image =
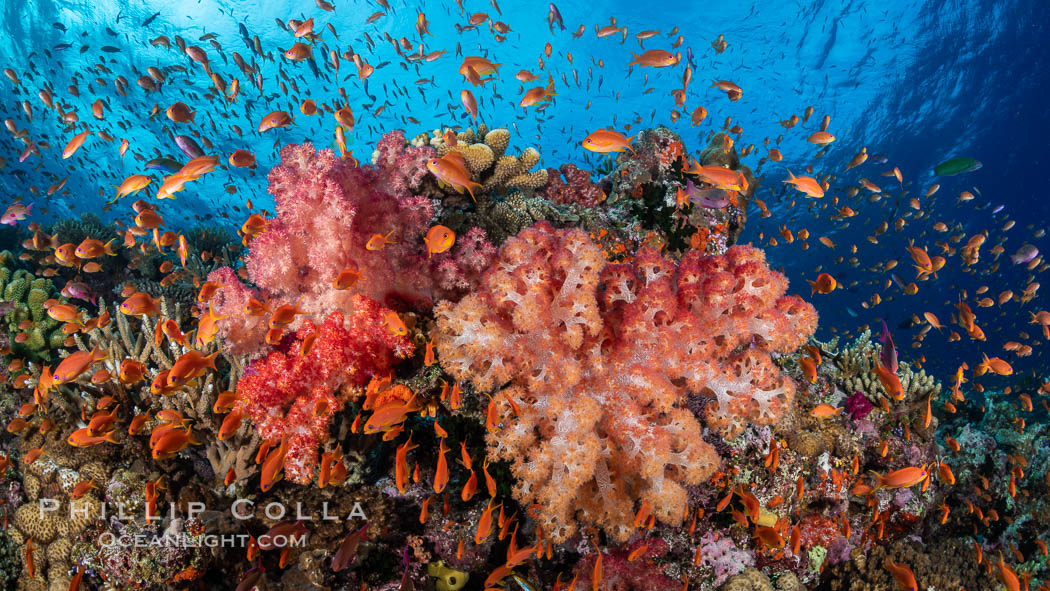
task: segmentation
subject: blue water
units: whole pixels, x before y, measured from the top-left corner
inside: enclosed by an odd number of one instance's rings
[[[0,132],[0,193],[4,206],[18,198],[44,205],[31,220],[41,222],[101,208],[124,177],[142,171],[143,160],[166,154],[184,161],[170,136],[173,126],[162,111],[177,100],[196,110],[196,126],[176,125],[175,134],[196,130],[224,157],[237,148],[255,152],[258,170],[233,169],[209,174],[163,205],[169,224],[188,226],[199,220],[239,225],[244,216],[229,210],[249,198],[267,208],[265,175],[281,144],[306,141],[332,147],[334,122],[329,114],[307,117],[298,113],[300,100],[339,101],[338,89],[344,87],[357,119],[349,147],[364,161],[381,133],[398,127],[414,134],[451,124],[471,125],[457,95],[467,84],[457,72],[463,55],[485,55],[503,65],[498,82],[473,89],[480,104],[480,119],[491,126],[512,125],[514,147],[537,146],[547,167],[565,162],[598,163],[577,144],[587,133],[603,126],[632,124],[632,132],[662,123],[680,133],[695,153],[729,116],[745,130],[738,147],[780,136],[784,162],[762,166],[763,185],[757,196],[768,204],[774,216],[761,220],[755,211],[742,240],[763,243],[783,225],[811,232],[809,251],[798,242],[768,249],[774,266],[783,266],[800,292],[821,266],[847,287],[830,295],[816,297],[823,337],[887,318],[905,352],[912,329],[896,328],[911,315],[932,311],[947,325],[960,290],[988,284],[991,298],[1004,288],[1021,292],[1028,273],[1004,264],[997,275],[969,275],[953,256],[937,281],[921,284],[919,295],[907,296],[882,284],[890,275],[866,270],[878,262],[898,258],[905,282],[913,277],[904,247],[909,238],[934,250],[933,222],[961,223],[967,237],[986,228],[991,232],[977,270],[988,272],[988,248],[1006,236],[1003,260],[1026,241],[1050,251],[1050,243],[1031,236],[1050,216],[1043,194],[1050,74],[1046,5],[1040,1],[866,2],[557,2],[567,30],[548,31],[546,2],[503,2],[500,14],[491,3],[467,0],[463,17],[453,0],[421,4],[392,0],[392,9],[370,25],[364,19],[381,8],[376,3],[337,1],[335,13],[318,10],[312,2],[183,2],[9,1],[3,3],[0,56],[21,78],[21,88],[0,78],[0,111],[33,139],[49,141],[51,148],[18,164],[24,143]],[[907,207],[889,199],[874,205],[857,198],[849,203],[858,213],[846,228],[831,219],[831,196],[863,175],[886,188],[892,183],[879,173],[898,165],[913,196],[920,196],[932,182],[930,168],[951,156],[971,156],[984,163],[980,171],[945,179],[927,220],[911,220],[900,234],[891,230],[872,246],[863,238],[883,220],[891,221]],[[975,366],[982,350],[994,354],[1020,330],[1039,333],[1027,324],[1027,312],[1045,307],[1037,300],[977,311],[988,343],[946,343],[943,335],[931,334],[921,351],[938,370],[951,371],[962,359]],[[672,89],[681,86],[682,68],[626,70],[640,30],[660,30],[644,48],[671,48],[673,26],[685,37],[679,51],[692,50],[696,66],[683,119],[671,123]],[[236,105],[204,97],[212,86],[200,67],[174,48],[151,47],[149,39],[177,34],[206,50],[215,69],[228,81],[240,77],[241,95]],[[73,159],[60,160],[61,147],[80,129],[66,128],[35,96],[45,86],[91,130],[106,130],[118,140],[108,144],[93,135]],[[305,62],[291,63],[279,55],[293,40],[274,20],[313,17],[321,40],[314,52],[319,75]],[[516,105],[527,88],[512,78],[522,68],[540,75],[540,58],[555,75],[557,97],[548,109],[525,111]],[[839,174],[823,203],[809,202],[780,183],[789,168],[796,172],[808,167]],[[420,43],[414,25],[421,9],[430,23],[424,51],[448,51],[434,62],[405,66],[383,34]],[[329,47],[359,52],[378,70],[363,84],[351,62],[342,61],[338,74],[326,64]],[[479,10],[513,28],[501,44],[486,27],[458,34],[453,26]],[[160,91],[146,94],[134,82],[149,67],[185,66],[187,73],[172,72]],[[822,159],[805,140],[826,114],[838,139]],[[263,115],[279,108],[294,114],[294,126],[259,134],[254,131]],[[232,62],[233,50],[260,66],[264,82],[262,95]],[[842,174],[845,165],[861,146],[890,159]],[[608,25],[610,16],[629,29],[628,40],[595,37],[594,25]],[[709,83],[723,79],[738,83],[745,94],[733,103]],[[816,112],[808,123],[786,131],[779,123],[811,105]],[[67,193],[45,198],[29,194],[67,176]],[[688,113],[699,104],[710,112],[699,128],[690,127]],[[833,261],[857,243],[859,268]],[[257,55],[242,38],[239,23],[273,60]],[[981,191],[976,200],[956,206],[955,196],[976,186]],[[105,121],[95,121],[89,107],[99,97],[106,105]],[[870,311],[859,305],[877,291],[887,301]],[[121,202],[103,215],[127,219],[130,203]],[[128,96],[118,95],[112,82],[120,74],[129,80]],[[834,255],[814,240],[824,234],[840,245]],[[728,49],[717,56],[710,43],[724,33]],[[1034,356],[1014,364],[1019,368],[1038,368],[1040,347]],[[121,137],[132,144],[123,162],[116,151]],[[213,32],[223,52],[198,37]],[[281,72],[300,89],[281,89]],[[1018,223],[1009,233],[998,231],[1009,218]],[[23,99],[33,107],[32,121],[21,109]],[[570,35],[582,23],[587,29],[580,40]],[[80,98],[65,90],[75,80]],[[743,160],[754,168],[758,155]],[[548,41],[554,55],[543,56]]]

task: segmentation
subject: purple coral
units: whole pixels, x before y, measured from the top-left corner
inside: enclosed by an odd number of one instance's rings
[[[604,201],[606,195],[601,189],[590,181],[591,172],[577,168],[574,164],[564,164],[558,169],[548,168],[548,183],[540,193],[547,199],[558,204],[577,203],[585,207],[593,207]]]
[[[853,420],[857,421],[865,419],[874,408],[874,406],[862,392],[857,392],[846,399],[845,403],[847,411]]]
[[[664,574],[663,567],[652,560],[663,557],[669,550],[668,543],[658,537],[645,540],[640,539],[632,544],[602,552],[602,572],[601,589],[613,591],[663,591],[680,587],[681,583],[670,578]],[[594,570],[597,554],[589,554],[581,559],[574,568],[574,576],[579,577],[578,589],[592,589],[591,578]],[[627,558],[631,552],[644,544],[649,545],[635,560],[628,562]]]
[[[713,567],[715,576],[714,585],[719,586],[730,577],[739,573],[750,567],[754,566],[755,560],[753,553],[739,548],[730,536],[715,532],[709,532],[700,539],[701,565]]]

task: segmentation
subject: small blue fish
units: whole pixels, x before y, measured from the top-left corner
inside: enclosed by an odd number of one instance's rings
[[[164,157],[159,157],[151,160],[145,164],[145,168],[153,170],[160,170],[168,172],[176,172],[182,168],[182,164],[172,159]]]

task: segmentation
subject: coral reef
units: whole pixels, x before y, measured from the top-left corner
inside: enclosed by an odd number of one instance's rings
[[[868,400],[878,406],[883,399],[891,406],[896,404],[911,405],[918,403],[925,403],[928,397],[937,397],[941,391],[941,384],[923,370],[915,371],[909,362],[905,361],[900,362],[898,372],[905,399],[899,403],[888,396],[875,371],[875,362],[881,350],[881,345],[871,342],[871,330],[865,330],[853,342],[837,351],[828,351],[834,358],[839,371],[835,379],[844,391],[852,393],[862,392]]]
[[[540,192],[542,196],[554,203],[559,204],[575,203],[583,207],[593,207],[604,201],[606,196],[602,189],[590,181],[591,173],[580,169],[572,164],[564,164],[558,169],[548,169],[548,179],[546,184]]]
[[[544,186],[548,180],[547,169],[531,170],[539,163],[540,155],[536,148],[527,148],[518,156],[506,154],[510,141],[510,131],[505,128],[490,129],[482,123],[475,129],[469,129],[456,133],[456,145],[447,144],[443,131],[433,130],[430,134],[422,133],[411,141],[412,146],[429,146],[434,148],[439,158],[452,151],[462,154],[472,180],[481,184],[488,195],[504,195],[509,189],[534,190]]]
[[[13,528],[8,530],[12,539],[21,546],[31,538],[37,550],[34,557],[35,576],[30,576],[24,564],[17,587],[24,590],[63,589],[69,588],[71,567],[77,558],[71,554],[73,544],[88,527],[101,517],[103,499],[98,490],[91,490],[76,500],[71,495],[77,484],[89,480],[102,484],[108,482],[111,469],[107,461],[108,451],[71,448],[62,436],[70,434],[52,431],[47,437],[38,432],[22,441],[21,445],[24,450],[39,448],[44,451],[43,455],[25,468],[23,479],[26,502],[15,511],[12,520]]]
[[[999,582],[976,564],[972,546],[960,540],[948,538],[922,543],[906,540],[897,541],[887,545],[878,545],[865,552],[855,552],[850,560],[832,568],[829,588],[833,591],[857,591],[880,590],[891,591],[899,588],[890,573],[885,567],[887,559],[908,566],[914,574],[920,589],[999,589]]]
[[[490,426],[489,453],[512,462],[518,500],[539,505],[544,534],[559,542],[574,534],[577,523],[600,525],[612,538],[625,541],[631,530],[631,506],[647,501],[660,521],[680,523],[686,502],[684,486],[700,484],[714,472],[719,462],[716,452],[700,436],[696,417],[684,406],[691,394],[713,398],[706,410],[708,424],[729,438],[739,433],[747,423],[774,424],[793,401],[794,385],[770,360],[770,352],[788,352],[800,346],[816,327],[816,311],[798,297],[785,295],[787,280],[767,268],[760,250],[736,246],[721,258],[690,254],[678,265],[644,248],[629,265],[606,265],[600,250],[579,230],[556,230],[542,223],[505,242],[495,265],[483,278],[483,288],[457,303],[438,304],[435,342],[443,368],[459,380],[470,381],[478,390],[489,391],[511,383],[493,396],[500,427]]]
[[[392,313],[366,297],[359,295],[354,298],[351,315],[344,319],[342,312],[333,312],[317,327],[309,320],[280,348],[248,366],[237,388],[239,399],[234,410],[251,419],[263,439],[275,445],[287,439],[288,446],[284,466],[289,481],[301,484],[313,481],[318,449],[329,437],[329,423],[332,415],[341,411],[346,402],[363,395],[363,388],[372,377],[388,369],[397,359],[409,356],[414,348],[406,337],[394,334],[386,325],[385,314]]]
[[[353,298],[358,293],[388,305],[428,307],[435,298],[460,296],[487,262],[485,238],[476,231],[456,250],[428,256],[423,239],[434,211],[430,200],[410,194],[402,172],[386,174],[384,168],[354,166],[350,161],[338,159],[330,150],[316,151],[310,144],[284,146],[281,164],[270,171],[270,191],[276,199],[276,217],[268,221],[266,230],[252,239],[245,263],[248,278],[259,291],[253,294],[259,302],[269,302],[271,311],[282,305],[295,305],[301,313],[290,328],[308,318],[318,322],[335,310],[351,315]],[[234,283],[234,273],[215,270],[215,281],[222,281],[222,290],[234,289],[234,294],[221,301],[219,326],[232,345],[245,352],[252,345],[246,342],[265,330],[257,326],[268,321],[268,313],[252,314],[223,305],[226,300],[240,302],[246,300],[244,288]],[[348,289],[336,289],[332,284],[344,269],[356,273],[357,279]]]
[[[66,302],[56,291],[51,280],[43,277],[37,277],[25,270],[12,267],[12,254],[4,250],[0,257],[4,264],[0,269],[0,298],[12,305],[2,314],[12,353],[33,360],[48,360],[52,358],[55,350],[61,348],[68,337],[61,329],[61,323],[49,316],[44,306],[46,300],[53,298]]]

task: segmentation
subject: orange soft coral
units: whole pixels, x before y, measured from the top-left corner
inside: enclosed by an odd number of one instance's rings
[[[607,265],[601,251],[582,230],[555,230],[543,222],[506,241],[478,291],[457,304],[442,302],[437,308],[436,344],[443,367],[459,380],[470,380],[479,390],[494,391],[502,425],[488,435],[489,453],[512,462],[518,500],[537,505],[545,536],[563,542],[577,530],[577,523],[598,525],[619,542],[630,536],[635,503],[647,501],[661,522],[679,523],[686,507],[686,486],[702,483],[716,470],[720,460],[711,445],[702,440],[699,421],[685,405],[691,395],[710,396],[708,423],[730,436],[748,422],[768,424],[776,421],[793,398],[794,384],[773,365],[768,353],[796,349],[816,327],[816,312],[796,297],[784,297],[787,280],[767,267],[761,250],[737,245],[720,257],[705,257],[693,252],[678,266],[652,249],[642,249],[630,264]]]

